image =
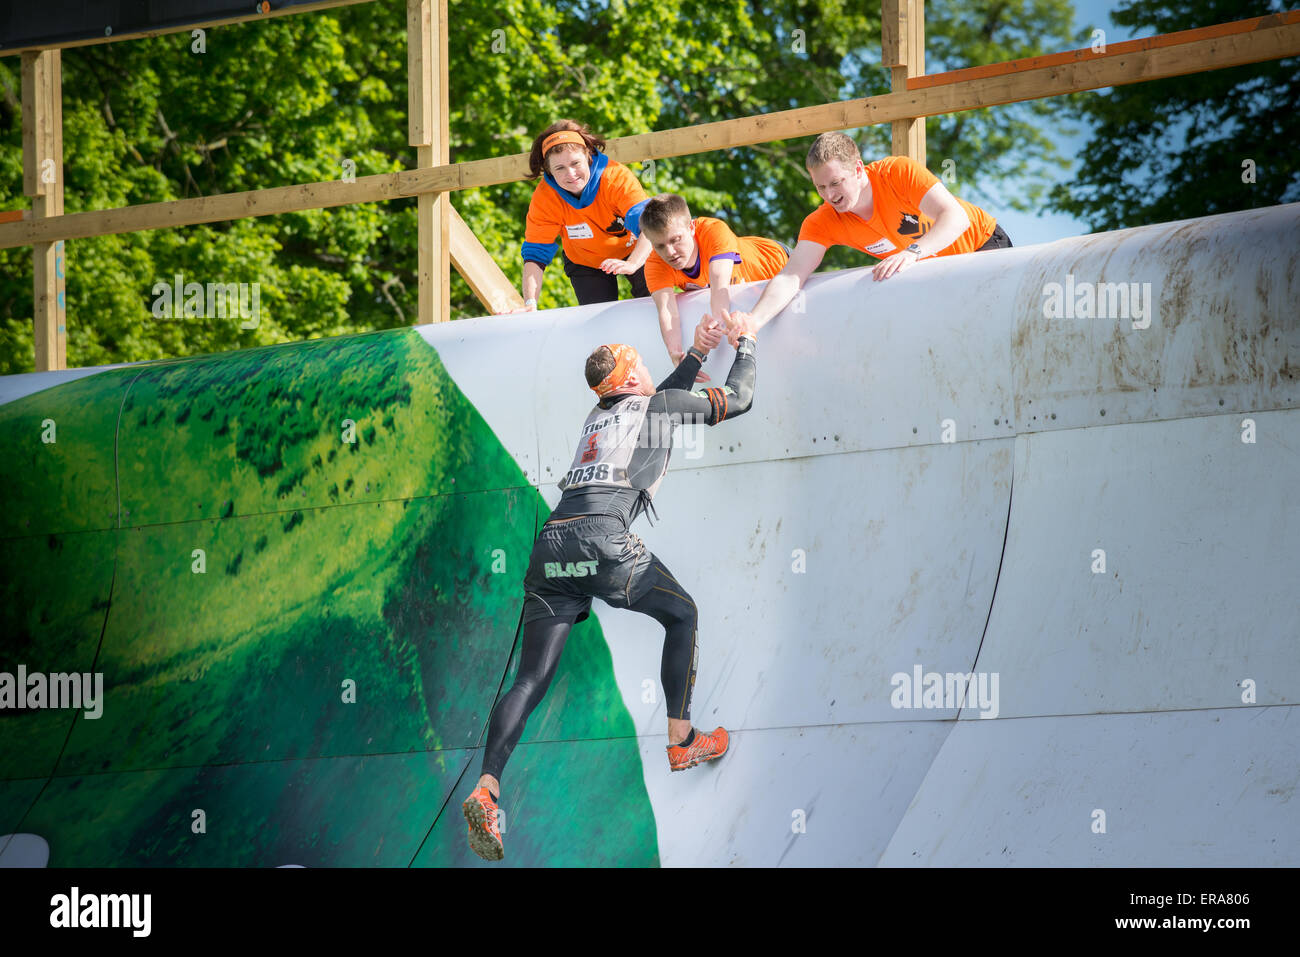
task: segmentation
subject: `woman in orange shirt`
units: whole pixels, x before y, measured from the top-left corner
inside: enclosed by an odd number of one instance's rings
[[[546,267],[561,246],[564,268],[581,305],[618,300],[618,275],[628,275],[634,297],[648,297],[643,266],[652,249],[648,240],[639,236],[638,219],[647,197],[637,177],[626,167],[604,154],[605,140],[574,120],[560,119],[536,137],[530,155],[531,179],[542,178],[530,202],[522,251],[524,308],[515,311],[535,310]]]

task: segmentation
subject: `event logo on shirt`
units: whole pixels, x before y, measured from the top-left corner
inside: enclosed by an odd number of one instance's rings
[[[587,440],[587,446],[582,453],[580,461],[584,464],[595,461],[598,456],[597,441],[599,434],[591,434]]]
[[[910,214],[903,213],[901,217],[898,233],[904,236],[914,235],[921,236],[925,235],[929,228],[928,224],[921,224],[917,216]]]
[[[626,234],[628,232],[625,227],[624,217],[616,215],[610,225],[604,227],[604,231],[610,235],[619,236]]]

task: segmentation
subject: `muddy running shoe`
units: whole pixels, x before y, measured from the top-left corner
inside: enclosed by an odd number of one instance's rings
[[[468,840],[471,849],[481,858],[491,861],[503,860],[504,851],[497,820],[498,806],[487,787],[477,787],[463,804],[463,811],[469,825]]]
[[[724,728],[718,727],[713,733],[706,733],[694,728],[694,738],[688,746],[676,745],[669,745],[667,749],[671,772],[692,768],[698,764],[719,758],[727,752],[729,745],[729,734]]]

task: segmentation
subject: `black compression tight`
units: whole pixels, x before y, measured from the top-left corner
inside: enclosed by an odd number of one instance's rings
[[[555,675],[564,645],[573,623],[570,617],[549,617],[531,621],[524,626],[519,670],[513,685],[497,704],[490,721],[482,773],[501,779],[504,767],[521,737],[527,719],[545,695]],[[669,719],[689,720],[691,696],[695,680],[697,611],[693,600],[656,557],[652,567],[646,571],[654,583],[640,600],[629,606],[630,610],[649,615],[665,627],[665,636],[661,664],[661,676]]]

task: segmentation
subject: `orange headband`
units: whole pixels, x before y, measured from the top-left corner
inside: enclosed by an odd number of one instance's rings
[[[597,395],[602,398],[622,387],[635,368],[640,359],[639,355],[633,347],[623,344],[607,344],[606,347],[613,353],[615,360],[615,365],[612,371],[593,388]]]
[[[582,146],[586,149],[586,144],[579,132],[568,130],[554,132],[543,141],[541,152],[542,157],[545,157],[547,153],[553,146],[563,143],[573,143]]]

